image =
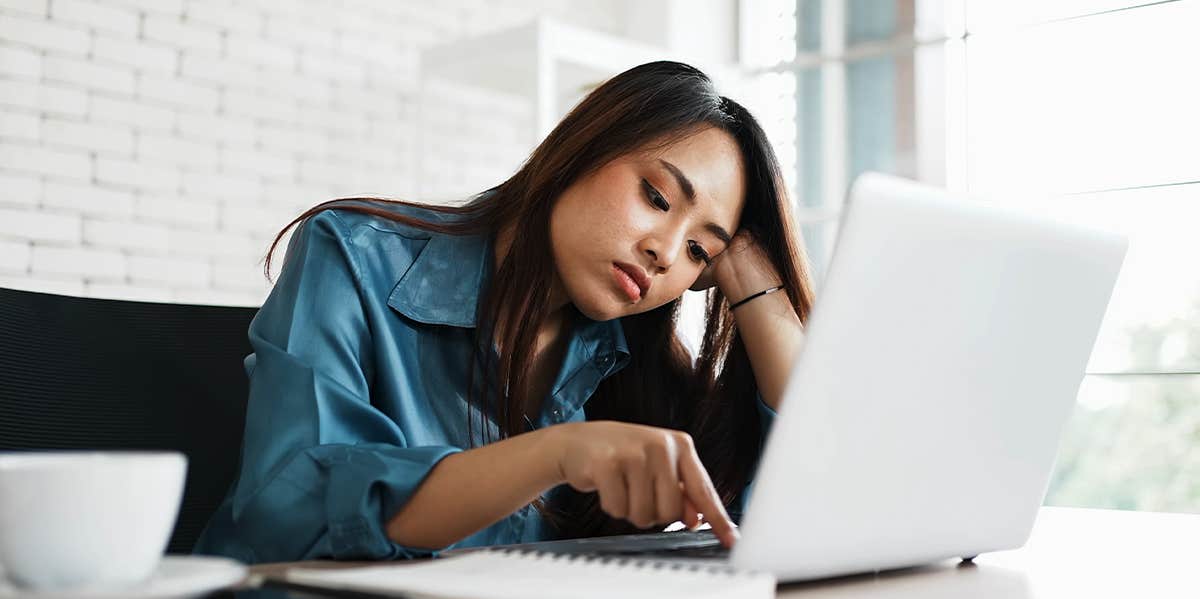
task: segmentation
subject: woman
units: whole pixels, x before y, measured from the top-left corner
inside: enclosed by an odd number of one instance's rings
[[[752,476],[812,303],[811,283],[775,157],[759,125],[742,106],[717,94],[706,75],[685,64],[664,61],[641,65],[611,78],[579,103],[545,139],[514,176],[456,208],[365,198],[334,199],[303,213],[276,237],[298,223],[277,284],[250,326],[250,392],[240,475],[200,538],[195,551],[228,555],[249,563],[319,558],[388,559],[428,556],[446,548],[654,530],[677,519],[693,527],[705,519],[725,545],[732,545]],[[706,331],[695,362],[674,333],[682,293],[688,289],[708,290]]]

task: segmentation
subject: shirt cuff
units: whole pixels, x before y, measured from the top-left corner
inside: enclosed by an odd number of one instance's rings
[[[342,445],[332,446],[328,452],[322,446],[310,451],[327,472],[327,481],[324,487],[328,523],[330,551],[336,559],[362,558],[387,559],[426,557],[435,555],[438,550],[405,546],[391,541],[386,530],[387,523],[409,499],[440,459],[462,450],[449,446],[437,446],[406,448],[396,447],[370,447]]]
[[[462,449],[450,446],[401,447],[377,443],[319,445],[302,450],[264,487],[243,501],[240,515],[235,518],[237,528],[262,561],[291,561],[323,558],[373,560],[407,559],[434,556],[442,549],[411,547],[393,542],[387,534],[387,523],[409,499],[435,465],[442,459]]]

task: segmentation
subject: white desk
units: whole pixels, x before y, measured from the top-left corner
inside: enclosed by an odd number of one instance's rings
[[[1022,549],[982,554],[970,566],[954,559],[922,567],[778,586],[778,598],[800,597],[819,599],[853,597],[921,598],[960,597],[976,599],[1004,598],[1009,599],[1200,598],[1200,515],[1090,509],[1042,507],[1029,542]]]
[[[778,598],[886,598],[1055,599],[1108,599],[1177,598],[1200,599],[1200,515],[1047,507],[1041,510],[1029,542],[1021,549],[979,555],[973,565],[960,565],[957,559],[914,568],[781,585],[777,590]],[[317,567],[348,567],[375,563],[315,561],[256,565],[250,572],[264,574],[294,566]]]

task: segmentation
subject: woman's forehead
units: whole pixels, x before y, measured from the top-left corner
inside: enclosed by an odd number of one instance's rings
[[[706,204],[718,214],[724,216],[729,221],[734,221],[741,211],[745,188],[744,171],[741,154],[736,142],[730,134],[717,128],[708,128],[651,151],[638,153],[633,158],[638,165],[658,171],[673,188],[686,193],[689,187],[692,195],[700,205]]]

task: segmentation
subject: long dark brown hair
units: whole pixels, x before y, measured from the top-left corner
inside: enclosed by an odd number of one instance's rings
[[[326,209],[351,210],[442,233],[455,235],[493,233],[514,225],[513,243],[479,302],[480,323],[501,323],[503,353],[496,368],[497,385],[487,385],[491,367],[484,367],[483,396],[471,399],[481,417],[492,419],[501,438],[521,434],[535,341],[549,311],[549,292],[555,272],[549,237],[549,215],[556,200],[575,181],[627,153],[661,148],[711,126],[728,132],[737,142],[745,166],[746,200],[740,222],[766,250],[781,277],[791,303],[802,322],[807,322],[814,296],[804,248],[796,231],[778,161],[760,125],[742,105],[718,94],[710,78],[692,66],[671,60],[638,65],[607,80],[580,101],[536,148],[513,176],[460,206],[438,206],[378,198],[341,198],[321,203],[296,217],[276,236],[266,255],[265,268],[269,278],[271,254],[289,228]],[[610,419],[682,430],[693,436],[699,455],[727,507],[740,493],[756,467],[762,432],[755,405],[756,381],[725,296],[715,286],[707,291],[705,332],[695,362],[676,333],[680,297],[652,310],[620,318],[631,356],[625,368],[601,382],[585,406],[587,420]],[[548,507],[539,499],[533,505],[556,526],[560,538],[636,532],[634,525],[601,512],[596,492],[580,493],[568,488],[564,499]],[[432,223],[387,210],[381,203],[413,205],[460,217]],[[477,326],[475,352],[491,345],[491,328]]]

